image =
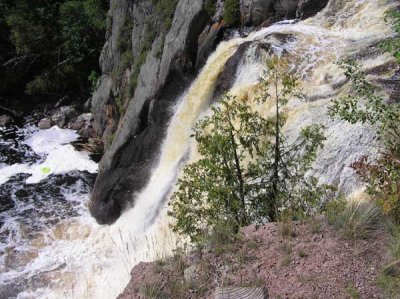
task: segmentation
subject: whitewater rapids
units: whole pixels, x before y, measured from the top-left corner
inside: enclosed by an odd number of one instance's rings
[[[252,99],[259,79],[265,67],[263,60],[257,54],[257,44],[269,44],[277,55],[285,51],[293,70],[301,76],[306,101],[293,100],[287,107],[289,117],[285,132],[290,136],[296,136],[300,128],[311,123],[325,124],[327,141],[315,164],[314,173],[324,183],[336,184],[347,194],[358,190],[359,185],[349,165],[357,156],[374,153],[370,129],[362,126],[351,126],[345,123],[330,120],[326,114],[327,108],[332,100],[350,89],[335,61],[344,58],[358,58],[363,64],[363,69],[371,74],[371,78],[386,78],[392,75],[388,70],[394,62],[392,57],[379,51],[379,43],[395,34],[384,20],[384,13],[397,2],[393,0],[332,0],[325,9],[314,17],[302,22],[277,24],[252,33],[247,38],[235,38],[220,44],[189,89],[182,95],[175,109],[160,155],[159,164],[155,169],[148,185],[139,196],[134,207],[123,214],[117,222],[110,226],[98,226],[86,210],[88,195],[65,191],[78,205],[79,212],[72,217],[59,220],[56,226],[46,226],[38,238],[29,240],[18,254],[18,248],[8,249],[7,244],[2,244],[0,264],[0,283],[4,286],[20,281],[28,282],[17,298],[89,298],[104,299],[115,298],[128,283],[131,268],[140,261],[148,261],[170,255],[177,244],[177,237],[171,232],[166,214],[168,195],[172,190],[184,162],[196,158],[196,146],[190,138],[191,128],[202,115],[206,114],[214,91],[217,79],[228,60],[243,43],[251,42],[237,70],[235,83],[231,91],[239,100]],[[0,165],[0,185],[4,183],[17,173],[27,173],[27,183],[34,184],[47,177],[43,170],[47,161],[52,161],[50,152],[46,152],[38,171],[25,165]],[[19,258],[28,259],[24,269],[9,269],[3,263],[11,251]],[[77,170],[84,163],[86,172],[94,171],[94,164],[82,157],[82,162],[69,169],[62,169],[58,172]],[[290,37],[285,43],[276,37],[279,33]],[[270,113],[268,105],[258,108],[264,115]],[[55,161],[61,162],[63,158],[58,156]],[[18,225],[18,219],[13,219],[13,224]],[[33,143],[25,142],[35,150]],[[16,236],[9,235],[9,240]],[[29,251],[28,256],[22,254]]]

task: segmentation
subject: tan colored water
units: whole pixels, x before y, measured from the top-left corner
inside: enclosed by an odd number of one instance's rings
[[[349,90],[347,85],[336,88],[345,79],[333,61],[359,54],[365,69],[387,64],[393,58],[372,49],[384,38],[394,34],[383,20],[384,12],[396,2],[388,0],[332,0],[326,9],[313,18],[294,24],[278,24],[258,31],[245,38],[238,38],[221,44],[187,92],[182,96],[168,129],[168,133],[161,152],[159,164],[153,171],[153,175],[147,187],[140,195],[134,208],[128,211],[111,227],[99,227],[86,213],[80,218],[78,223],[66,221],[53,229],[54,240],[46,241],[40,238],[34,241],[37,247],[37,256],[31,256],[30,270],[32,275],[63,265],[62,269],[43,274],[50,282],[47,290],[38,290],[23,298],[115,298],[128,282],[130,270],[139,261],[150,260],[170,254],[176,245],[176,236],[169,230],[165,202],[182,166],[181,161],[195,158],[195,146],[189,136],[194,123],[205,113],[214,90],[216,80],[228,60],[242,42],[253,41],[247,53],[236,74],[236,83],[230,92],[242,100],[253,98],[259,77],[265,66],[256,54],[256,45],[260,43],[271,43],[277,54],[285,50],[293,68],[302,78],[302,84],[308,101],[293,100],[288,106],[289,117],[286,129],[288,135],[294,137],[302,126],[313,123],[325,124],[327,140],[324,148],[319,154],[314,172],[323,182],[336,183],[347,193],[357,191],[359,186],[351,170],[347,167],[358,155],[373,153],[371,132],[368,128],[331,121],[325,114],[330,101]],[[273,37],[277,33],[294,35],[289,43],[281,44]],[[262,107],[254,107],[267,115],[271,109],[267,104]],[[390,74],[377,74],[384,77]]]

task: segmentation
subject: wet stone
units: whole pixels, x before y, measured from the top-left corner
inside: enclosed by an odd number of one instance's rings
[[[39,121],[38,126],[41,129],[48,129],[52,127],[53,126],[53,122],[49,119],[44,118]]]
[[[7,115],[0,115],[0,126],[5,126],[12,125],[14,123],[14,119],[11,116]]]

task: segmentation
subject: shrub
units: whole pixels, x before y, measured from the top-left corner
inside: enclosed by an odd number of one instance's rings
[[[156,11],[158,15],[162,22],[162,26],[161,30],[165,32],[169,32],[168,31],[171,26],[173,18],[178,1],[179,0],[152,0],[153,2],[156,6]]]
[[[132,37],[133,23],[130,19],[129,17],[126,17],[123,24],[122,25],[119,30],[117,40],[117,47],[119,51],[123,53],[128,51],[132,51]]]
[[[216,0],[206,0],[204,4],[204,8],[208,14],[210,18],[214,16],[216,11]]]
[[[332,200],[327,203],[324,209],[325,210],[325,214],[327,218],[328,223],[332,225],[334,224],[338,215],[343,212],[346,207],[347,203],[347,202],[343,197],[339,197],[337,198]]]
[[[338,100],[335,100],[329,110],[329,113],[332,118],[337,118],[352,123],[370,124],[375,129],[375,140],[380,149],[379,158],[375,161],[365,156],[359,157],[351,166],[367,185],[367,191],[372,197],[383,209],[384,213],[392,216],[400,223],[400,103],[387,104],[383,98],[377,94],[379,88],[368,82],[364,73],[360,71],[360,65],[354,61],[348,60],[339,62],[339,66],[344,70],[344,74],[352,82],[352,93]]]
[[[358,200],[356,201],[349,201],[345,208],[334,217],[332,215],[333,224],[342,234],[346,239],[354,240],[357,239],[363,239],[368,237],[370,232],[371,232],[377,228],[380,214],[380,210],[375,204],[371,202]]]
[[[240,24],[240,13],[239,0],[225,0],[224,7],[223,19],[228,25],[233,26]]]
[[[394,9],[388,11],[385,18],[386,22],[387,22],[391,23],[393,28],[397,34],[397,37],[393,38],[388,41],[385,42],[381,45],[384,50],[390,53],[392,53],[399,63],[400,63],[400,36],[399,38],[400,32],[400,11]]]

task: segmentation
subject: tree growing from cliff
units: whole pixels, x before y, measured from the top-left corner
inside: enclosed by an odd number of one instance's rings
[[[275,104],[274,117],[267,118],[252,109],[249,103],[243,102],[230,95],[225,95],[217,106],[212,108],[212,114],[199,121],[194,130],[194,137],[198,144],[199,160],[186,166],[181,177],[178,181],[178,189],[172,196],[170,204],[172,209],[169,215],[175,218],[174,230],[189,237],[194,242],[202,242],[215,228],[224,227],[235,233],[240,227],[253,223],[277,220],[279,211],[286,209],[294,210],[298,216],[310,212],[321,193],[321,188],[316,187],[317,179],[305,176],[315,158],[317,149],[321,147],[324,139],[319,126],[305,127],[295,141],[289,144],[282,133],[286,118],[281,109],[298,93],[299,87],[295,76],[286,72],[282,63],[277,58],[268,63],[268,70],[260,81],[259,93],[255,101],[261,105],[269,100]]]

